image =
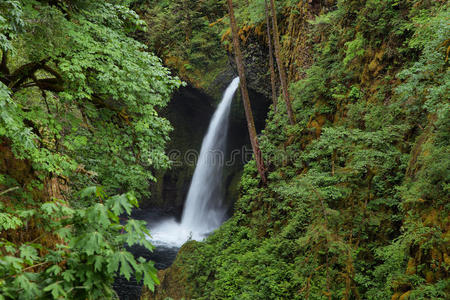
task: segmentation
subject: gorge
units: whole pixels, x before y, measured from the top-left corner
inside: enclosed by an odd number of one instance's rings
[[[153,300],[210,299],[268,300],[272,299],[381,300],[450,299],[450,240],[450,93],[450,3],[444,0],[151,0],[1,0],[0,5],[0,300],[89,299]],[[209,152],[224,154],[208,161]]]
[[[180,246],[189,239],[201,240],[219,226],[224,221],[227,210],[223,202],[224,193],[223,182],[223,167],[225,163],[225,153],[227,141],[230,106],[235,92],[238,88],[239,78],[235,78],[226,90],[220,103],[210,122],[208,130],[202,144],[201,150],[197,160],[196,167],[192,179],[180,223],[176,222],[174,218],[165,220],[151,228],[151,241],[156,245],[161,245]]]

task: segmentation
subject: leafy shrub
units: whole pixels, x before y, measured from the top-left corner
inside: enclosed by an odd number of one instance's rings
[[[143,280],[144,285],[153,290],[155,284],[159,283],[153,263],[141,258],[135,259],[132,254],[124,249],[124,245],[132,246],[138,244],[151,251],[153,247],[146,238],[149,234],[143,221],[129,219],[122,223],[119,221],[125,216],[129,216],[132,208],[137,206],[137,200],[131,193],[110,197],[106,197],[101,187],[91,187],[82,191],[79,196],[101,201],[85,208],[72,209],[63,201],[55,200],[30,209],[16,203],[13,207],[0,204],[1,211],[0,217],[3,234],[12,238],[0,240],[0,247],[4,254],[0,258],[0,299],[95,299],[114,298],[115,294],[112,285],[114,278],[119,274],[128,279],[133,275],[139,280]],[[30,230],[29,226],[37,226],[40,235],[32,241],[14,242],[14,232]]]

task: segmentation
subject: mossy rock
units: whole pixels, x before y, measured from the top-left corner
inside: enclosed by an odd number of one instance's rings
[[[172,300],[190,299],[189,295],[189,283],[187,279],[187,273],[186,271],[183,257],[195,252],[199,242],[195,241],[189,241],[181,247],[176,259],[172,266],[167,269],[158,271],[158,277],[160,281],[160,285],[156,286],[154,293],[145,287],[144,286],[140,300],[157,300],[174,299]]]

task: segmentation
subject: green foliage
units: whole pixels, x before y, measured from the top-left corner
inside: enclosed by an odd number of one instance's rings
[[[2,150],[0,156],[0,299],[95,299],[116,298],[111,284],[116,276],[123,275],[127,280],[133,275],[151,290],[158,281],[153,263],[142,258],[136,259],[123,247],[139,244],[152,251],[152,245],[145,239],[148,234],[144,221],[118,219],[128,217],[143,196],[149,196],[149,183],[154,179],[153,170],[168,167],[169,162],[164,150],[171,127],[167,120],[159,116],[159,110],[167,105],[173,90],[181,84],[143,44],[130,37],[137,29],[144,30],[147,26],[130,7],[132,1],[63,1],[7,0],[0,2],[0,145]],[[93,184],[97,186],[82,189]]]
[[[5,0],[0,3],[0,48],[4,51],[9,51],[14,50],[10,42],[10,37],[15,35],[19,33],[23,29],[24,23],[22,16],[23,14],[22,9],[18,1],[9,0]]]
[[[429,113],[426,129],[417,139],[415,151],[413,151],[408,171],[412,174],[399,189],[403,199],[402,208],[406,215],[401,234],[396,241],[378,253],[385,262],[374,270],[379,277],[389,276],[394,279],[390,282],[398,282],[411,286],[410,299],[432,298],[437,299],[443,299],[448,295],[449,283],[448,278],[438,278],[433,282],[429,281],[429,272],[438,273],[448,268],[447,262],[440,266],[435,266],[436,250],[446,248],[447,241],[444,239],[447,234],[445,227],[448,221],[448,207],[449,192],[447,187],[450,180],[449,175],[450,148],[448,133],[450,129],[449,118],[448,96],[446,90],[448,86],[449,73],[444,50],[441,46],[448,37],[450,27],[442,23],[449,15],[449,7],[443,7],[427,18],[422,13],[418,20],[418,27],[416,33],[409,42],[410,46],[422,49],[422,55],[411,66],[398,74],[405,81],[397,89],[401,101],[406,101]],[[417,270],[415,274],[400,272],[408,262],[408,269]],[[405,257],[409,248],[416,248],[411,254],[410,262],[405,261]],[[432,258],[419,259],[424,253],[431,254]],[[422,152],[416,152],[419,146]],[[393,270],[392,266],[398,267]]]
[[[268,172],[268,186],[261,186],[254,161],[247,164],[241,180],[241,194],[236,204],[233,217],[203,243],[194,243],[191,250],[182,251],[177,262],[187,274],[187,290],[193,298],[208,299],[446,299],[449,290],[447,249],[448,245],[449,154],[448,59],[448,4],[419,1],[374,1],[337,1],[337,6],[311,22],[311,43],[315,45],[315,58],[304,79],[291,83],[290,89],[297,120],[296,126],[288,126],[282,105],[276,113],[271,112],[263,134],[259,139]],[[382,71],[373,76],[373,64]],[[250,7],[260,1],[248,1]]]
[[[288,126],[283,105],[275,112],[270,112],[266,128],[259,140],[267,169],[268,185],[261,185],[254,160],[246,165],[241,181],[241,190],[233,217],[203,243],[189,242],[176,260],[187,279],[186,286],[190,296],[199,299],[445,299],[448,294],[448,243],[450,134],[448,93],[450,81],[448,67],[449,5],[441,1],[347,1],[318,2],[317,18],[309,22],[308,44],[314,49],[314,58],[303,79],[289,85],[298,124]],[[4,1],[0,6],[0,35],[2,58],[9,58],[1,70],[0,99],[0,136],[9,143],[16,157],[28,159],[39,176],[25,187],[34,195],[21,189],[8,193],[8,202],[0,205],[1,242],[0,285],[2,297],[23,299],[66,298],[76,299],[114,297],[111,284],[116,272],[129,279],[133,273],[151,289],[157,281],[152,263],[134,257],[122,247],[141,243],[150,250],[144,222],[134,220],[119,222],[119,215],[129,215],[140,196],[146,196],[153,169],[166,167],[168,163],[163,151],[170,125],[158,115],[158,110],[165,106],[172,89],[180,84],[143,45],[130,37],[135,29],[145,27],[128,5],[120,5],[115,1],[58,1],[58,5],[30,1]],[[226,32],[225,1],[133,1],[135,7],[148,22],[148,38],[136,33],[171,66],[195,83],[199,81],[199,70],[216,69],[226,54],[219,44],[220,36]],[[69,204],[56,200],[35,201],[44,186],[43,178],[54,175],[69,176],[75,191],[96,181],[106,186],[83,189]],[[263,26],[264,18],[262,0],[236,1],[236,12],[243,25]],[[279,12],[295,17],[298,1],[277,2]],[[0,176],[1,187],[19,186],[19,179],[9,175]],[[26,73],[30,66],[37,68],[31,75],[16,78],[11,70]],[[33,232],[28,239],[18,239],[15,232]]]
[[[159,0],[151,2],[135,3],[136,8],[148,23],[148,32],[153,33],[142,38],[144,42],[164,60],[165,64],[176,71],[183,78],[187,78],[192,84],[209,83],[214,79],[214,75],[226,64],[226,52],[221,46],[219,34],[221,30],[220,22],[216,23],[217,19],[224,17],[226,12],[225,0],[187,1],[178,0],[174,1]]]
[[[157,110],[167,104],[171,91],[181,84],[179,80],[171,77],[158,58],[144,50],[144,45],[127,36],[129,32],[142,25],[135,12],[124,6],[106,2],[99,3],[75,2],[74,6],[60,7],[38,3],[31,5],[32,1],[15,2],[14,7],[23,13],[23,19],[28,20],[21,35],[9,35],[8,43],[18,49],[16,55],[4,51],[3,56],[10,62],[2,72],[18,73],[24,60],[28,66],[45,62],[45,66],[34,74],[23,77],[9,83],[10,91],[4,86],[10,75],[3,73],[1,88],[2,123],[0,133],[10,139],[18,157],[31,157],[37,168],[42,168],[46,171],[73,176],[73,172],[77,167],[97,176],[97,180],[110,192],[121,192],[134,189],[138,196],[148,196],[148,185],[154,178],[149,170],[168,167],[168,160],[164,153],[164,148],[171,126],[167,121],[159,116]],[[92,183],[94,178],[89,179],[75,174],[74,182],[79,188]],[[47,80],[48,84],[43,87],[37,80]],[[46,147],[35,147],[36,141]],[[42,93],[32,87],[37,85]],[[34,123],[32,127],[23,123]]]
[[[365,52],[364,47],[365,41],[361,33],[359,31],[353,41],[346,42],[345,45],[347,47],[346,51],[346,55],[343,61],[344,65],[346,65],[350,62],[353,61],[354,58],[363,56]]]
[[[137,206],[136,198],[131,194],[105,198],[98,187],[91,187],[81,193],[92,200],[100,197],[101,202],[82,209],[72,209],[63,201],[47,202],[32,210],[26,210],[18,205],[15,209],[8,208],[0,216],[2,223],[2,230],[24,230],[33,223],[38,223],[42,228],[41,236],[33,241],[20,244],[1,239],[0,246],[7,254],[0,257],[0,293],[4,299],[97,299],[114,298],[115,294],[111,286],[117,273],[129,280],[132,273],[152,291],[155,284],[159,283],[153,263],[141,258],[136,260],[130,252],[124,250],[124,245],[140,244],[151,251],[153,247],[146,239],[149,233],[144,222],[130,219],[122,225],[119,221],[119,215],[129,216],[131,207]],[[54,241],[54,244],[42,242],[44,238]]]

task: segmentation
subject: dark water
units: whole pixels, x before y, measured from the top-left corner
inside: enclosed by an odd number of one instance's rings
[[[155,267],[159,270],[168,268],[174,261],[178,252],[179,248],[159,246],[155,248],[152,253],[142,246],[136,245],[127,249],[137,258],[141,257],[155,262]],[[133,276],[128,282],[125,277],[117,277],[114,283],[114,288],[116,292],[121,300],[136,300],[140,298],[142,286]],[[164,211],[155,210],[155,211],[148,212],[141,210],[137,210],[132,213],[132,218],[148,221],[150,228],[152,224],[158,223],[161,219],[166,218],[171,216],[171,214]]]

